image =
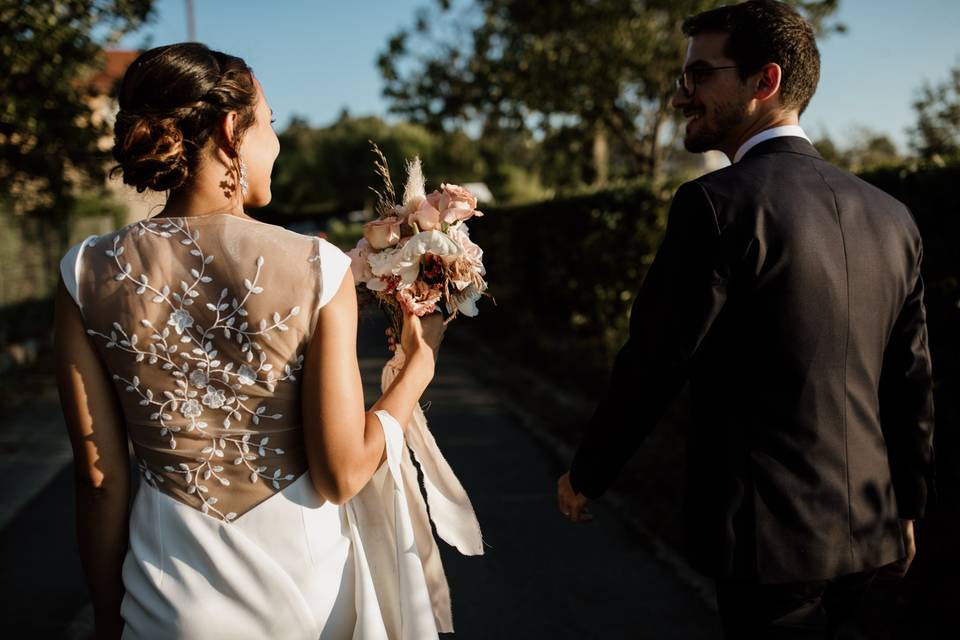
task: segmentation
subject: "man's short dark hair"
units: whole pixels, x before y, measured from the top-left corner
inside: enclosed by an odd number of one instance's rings
[[[783,69],[780,89],[781,103],[786,108],[797,108],[800,113],[805,110],[817,87],[820,70],[820,57],[812,27],[796,10],[784,3],[771,0],[753,0],[743,3],[713,9],[687,18],[682,25],[683,34],[692,37],[702,33],[727,33],[729,36],[724,53],[736,63],[741,80],[757,72],[766,64],[775,62]]]

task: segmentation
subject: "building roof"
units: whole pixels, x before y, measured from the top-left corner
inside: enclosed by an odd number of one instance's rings
[[[102,70],[92,78],[91,85],[99,94],[109,94],[112,90],[114,86],[123,76],[127,68],[136,58],[142,52],[134,50],[108,50],[104,52],[105,65]]]

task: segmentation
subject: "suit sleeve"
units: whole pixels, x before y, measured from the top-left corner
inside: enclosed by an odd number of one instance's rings
[[[664,239],[632,306],[628,339],[616,356],[607,389],[588,424],[571,466],[570,481],[575,490],[591,498],[599,496],[613,483],[622,468],[658,422],[683,387],[691,361],[726,300],[728,272],[721,259],[720,233],[714,208],[704,188],[695,181],[680,186],[671,205]]]
[[[879,393],[882,430],[887,449],[899,518],[916,519],[924,515],[928,498],[935,490],[933,439],[934,417],[932,366],[927,340],[926,313],[923,300],[924,284],[920,269],[923,251],[922,245],[918,244],[917,261],[911,280],[913,284],[896,320],[884,354]]]

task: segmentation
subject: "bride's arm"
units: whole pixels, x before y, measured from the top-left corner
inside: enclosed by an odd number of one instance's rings
[[[381,424],[374,412],[384,410],[391,414],[405,429],[422,394],[433,377],[435,344],[443,333],[440,317],[421,320],[415,316],[406,316],[402,341],[406,358],[404,367],[394,381],[369,411],[365,413],[361,379],[357,355],[357,332],[358,312],[354,280],[348,269],[336,295],[320,309],[316,328],[308,347],[304,369],[302,395],[305,443],[312,482],[319,493],[333,503],[342,504],[359,492],[377,470],[385,456],[385,442]]]
[[[76,527],[82,564],[90,591],[95,615],[98,640],[120,637],[123,625],[119,609],[124,592],[120,573],[127,548],[130,486],[129,454],[122,413],[110,378],[85,332],[79,309],[60,281],[55,300],[55,337],[54,344],[56,376],[62,409],[73,449],[76,504]]]

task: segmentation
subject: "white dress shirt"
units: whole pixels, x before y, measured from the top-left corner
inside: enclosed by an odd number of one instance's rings
[[[761,142],[778,137],[787,136],[799,137],[811,142],[809,138],[804,131],[799,125],[785,125],[764,130],[748,139],[737,151],[733,160],[734,163],[738,162],[748,151]]]

